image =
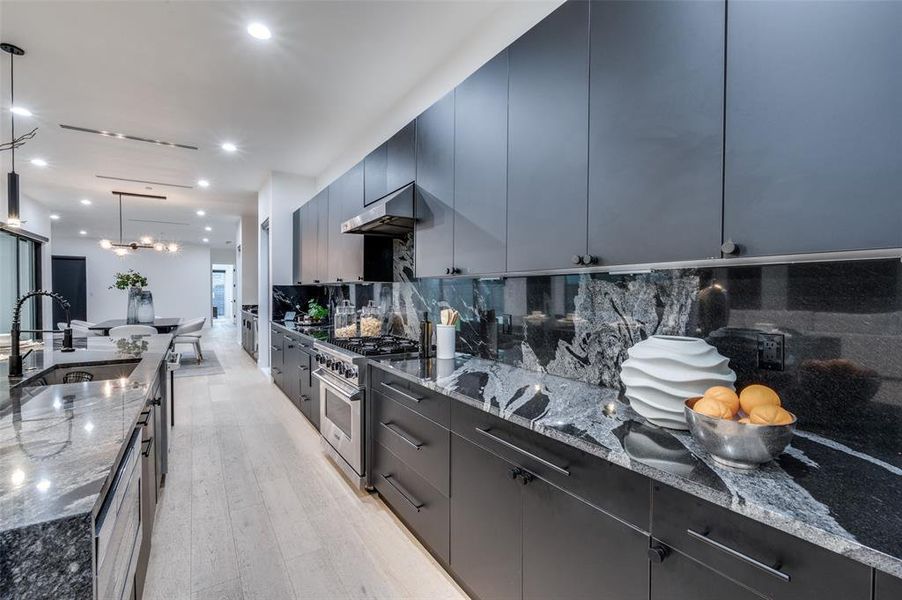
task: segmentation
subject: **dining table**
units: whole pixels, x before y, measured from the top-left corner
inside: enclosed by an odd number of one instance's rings
[[[146,325],[156,328],[157,332],[163,334],[172,332],[180,325],[182,320],[179,318],[155,318],[153,322],[143,323],[139,324]],[[119,326],[128,325],[126,319],[111,319],[89,326],[88,330],[100,332],[101,336],[108,336],[111,329]]]

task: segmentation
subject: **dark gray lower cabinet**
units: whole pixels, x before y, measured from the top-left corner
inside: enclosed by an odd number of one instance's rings
[[[270,334],[270,360],[271,374],[273,381],[280,389],[284,387],[283,378],[283,342],[284,338],[282,332],[272,326]]]
[[[300,381],[299,402],[299,407],[301,411],[310,422],[318,429],[320,423],[319,388],[312,376],[312,372],[314,368],[314,360],[312,352],[312,348],[308,346],[305,348],[301,348],[300,358],[300,362],[297,367]]]
[[[898,113],[902,94],[902,2],[869,2],[847,1],[813,2],[730,2],[728,10],[724,214],[724,237],[738,243],[741,255],[768,255],[897,247],[902,246],[902,212],[899,192],[902,188],[902,119]]]
[[[301,362],[301,353],[299,341],[287,335],[283,335],[283,363],[282,390],[295,406],[300,409],[300,373],[298,367]]]
[[[523,487],[523,598],[530,600],[543,600],[551,598],[565,598],[569,600],[647,600],[649,564],[647,553],[649,542],[648,535],[604,513],[540,479],[534,479]]]
[[[720,257],[722,201],[724,58],[725,1],[605,1],[591,2],[590,120],[588,218],[588,254],[603,265],[632,264]]]
[[[650,600],[765,600],[764,596],[759,595],[736,583],[690,558],[676,551],[669,551],[661,563],[655,562],[651,565]]]
[[[521,482],[511,476],[515,466],[452,433],[451,460],[451,506],[450,564],[454,573],[465,588],[479,599],[517,599],[522,597],[522,526],[523,512]]]
[[[876,571],[875,576],[874,600],[897,600],[902,598],[902,579],[894,577],[880,571]]]

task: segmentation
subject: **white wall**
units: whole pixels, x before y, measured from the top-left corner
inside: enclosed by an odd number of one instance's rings
[[[211,255],[209,247],[203,246],[182,245],[181,249],[175,256],[150,250],[142,250],[125,257],[118,257],[110,251],[100,248],[97,239],[54,237],[53,253],[58,255],[86,257],[87,283],[87,320],[97,322],[109,319],[125,318],[127,306],[127,292],[109,288],[116,272],[124,272],[132,268],[149,278],[148,290],[153,292],[155,314],[163,317],[176,317],[193,318],[203,316],[207,318],[206,326],[210,326],[211,308]]]
[[[449,56],[431,70],[430,75],[407,93],[389,110],[380,118],[374,120],[371,128],[357,136],[357,142],[347,148],[325,169],[316,178],[316,191],[324,188],[439,99],[562,4],[564,0],[531,0],[526,2],[502,2],[494,17],[488,20],[482,29],[476,31]]]
[[[213,264],[224,265],[236,265],[236,252],[234,249],[224,248],[215,248],[211,250],[211,260]]]
[[[292,213],[300,206],[308,201],[315,193],[315,180],[311,177],[305,177],[283,172],[272,172],[258,192],[258,227],[269,218],[270,227],[268,239],[261,234],[258,239],[258,336],[260,348],[269,348],[269,327],[272,285],[291,285],[293,281],[293,232]],[[259,352],[258,365],[262,367],[269,367],[269,352]]]

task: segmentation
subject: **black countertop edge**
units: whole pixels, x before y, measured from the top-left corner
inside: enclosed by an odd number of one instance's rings
[[[601,444],[589,441],[509,412],[501,411],[499,406],[481,399],[477,399],[400,368],[391,363],[411,365],[418,362],[422,365],[426,361],[415,359],[409,360],[373,359],[369,364],[382,370],[545,436],[583,451],[705,500],[727,508],[734,512],[899,578],[902,578],[902,557],[891,555],[850,538],[842,536],[788,514],[754,502],[748,498],[738,497],[727,491],[656,468],[631,457],[622,449],[613,450]],[[574,385],[597,388],[600,403],[614,402],[620,411],[631,413],[631,418],[644,421],[619,399],[617,391],[574,381]],[[554,376],[504,364],[503,368],[518,371],[520,375],[532,373],[537,383]],[[695,460],[710,465],[713,461],[702,451],[687,448]],[[671,432],[678,439],[692,443],[689,432]],[[737,477],[756,477],[758,471],[737,473]],[[467,356],[458,355],[457,359],[467,360]]]

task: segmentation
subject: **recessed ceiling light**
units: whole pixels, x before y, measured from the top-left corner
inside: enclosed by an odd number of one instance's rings
[[[268,27],[267,27],[261,23],[255,22],[248,25],[247,32],[253,37],[257,39],[264,40],[270,39],[272,34]]]
[[[35,158],[31,160],[31,164],[38,167],[46,167],[48,163],[44,159],[40,158]]]
[[[237,146],[233,143],[229,142],[225,142],[221,144],[221,148],[226,152],[232,153],[237,151]]]
[[[208,238],[204,238],[201,240],[205,243],[208,243],[209,241],[209,239]]]
[[[205,188],[209,187],[210,184],[208,180],[204,179],[199,179],[196,184],[200,187]]]
[[[204,210],[197,210],[196,213],[199,216],[205,216],[205,214],[206,214]]]
[[[10,110],[13,114],[21,116],[28,117],[32,116],[32,112],[28,109],[24,107],[20,106],[13,106]]]
[[[79,233],[81,235],[86,235],[87,233],[87,231],[85,230],[80,230]]]
[[[80,202],[83,205],[88,206],[92,204],[92,202],[91,200],[84,198],[86,199],[81,199]]]
[[[204,230],[208,232],[212,231],[212,227],[210,226],[205,226]]]
[[[51,220],[59,220],[60,218],[61,217],[57,214],[52,214],[49,216]]]

